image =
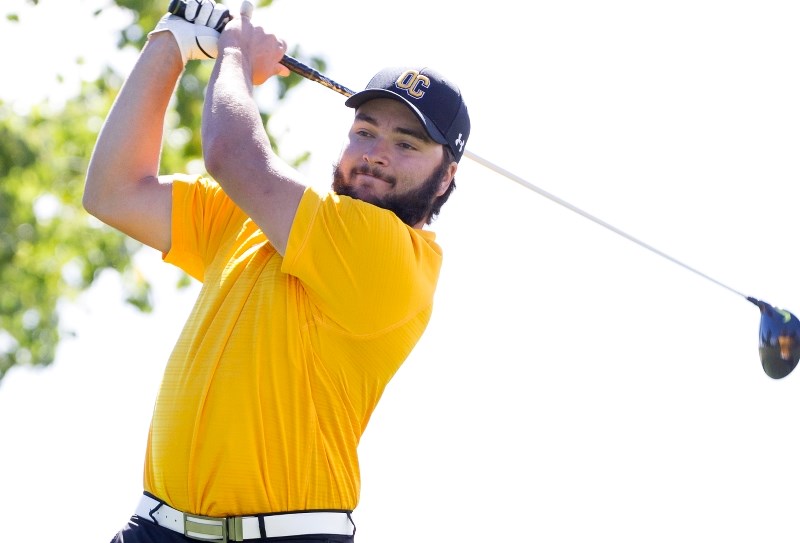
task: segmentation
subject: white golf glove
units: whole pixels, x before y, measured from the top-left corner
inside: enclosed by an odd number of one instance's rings
[[[188,60],[203,60],[217,58],[217,44],[220,32],[231,18],[229,11],[224,5],[217,4],[212,0],[187,0],[183,18],[169,13],[165,14],[150,34],[164,31],[168,31],[172,33],[180,49],[184,66]]]

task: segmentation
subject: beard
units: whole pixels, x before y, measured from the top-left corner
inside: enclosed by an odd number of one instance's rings
[[[445,156],[441,163],[427,179],[418,187],[404,193],[392,193],[381,197],[373,195],[362,195],[357,192],[352,185],[346,182],[340,164],[334,165],[333,182],[332,188],[336,194],[351,197],[391,211],[402,221],[406,224],[413,227],[423,221],[427,223],[430,219],[441,181],[447,172],[449,166],[449,162]],[[350,180],[357,174],[366,174],[380,179],[386,182],[393,188],[397,185],[397,178],[393,176],[386,176],[377,169],[364,165],[351,169],[349,176]]]

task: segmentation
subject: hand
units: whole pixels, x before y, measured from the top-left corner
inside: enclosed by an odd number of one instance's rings
[[[251,80],[254,85],[260,85],[273,75],[287,76],[292,72],[280,62],[287,50],[286,42],[275,35],[267,33],[261,25],[254,26],[251,20],[252,10],[252,5],[248,0],[243,1],[240,15],[232,20],[225,28],[220,46],[222,48],[230,46],[241,51],[250,72]]]
[[[203,60],[216,58],[218,50],[217,46],[220,32],[232,18],[226,7],[211,0],[187,0],[184,17],[169,14],[165,14],[150,34],[165,31],[171,32],[179,47],[184,65],[190,60]]]
[[[188,21],[198,25],[206,26],[220,32],[223,30],[227,22],[232,18],[228,10],[224,5],[218,4],[212,0],[187,0],[184,13],[184,18]]]

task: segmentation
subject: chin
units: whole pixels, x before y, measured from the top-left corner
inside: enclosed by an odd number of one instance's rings
[[[355,199],[362,201],[381,207],[383,207],[381,198],[366,190],[352,187],[347,187],[344,193],[339,193],[340,195],[344,195],[349,196]]]
[[[376,205],[380,202],[380,198],[370,192],[363,187],[356,186],[349,184],[341,177],[335,176],[332,188],[335,193],[341,196],[346,196]]]

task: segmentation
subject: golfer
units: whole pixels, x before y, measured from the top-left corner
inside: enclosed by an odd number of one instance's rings
[[[218,541],[352,542],[356,531],[352,513],[359,501],[360,481],[357,445],[386,386],[421,337],[429,321],[443,254],[432,231],[426,230],[454,188],[454,178],[471,126],[459,88],[435,71],[422,67],[389,68],[378,73],[363,90],[344,102],[355,113],[328,192],[309,187],[300,174],[274,154],[253,96],[253,86],[289,72],[280,62],[287,44],[251,23],[247,13],[232,17],[224,7],[208,0],[190,0],[184,18],[166,14],[152,32],[115,101],[96,142],[86,177],[84,207],[98,219],[162,253],[164,261],[180,268],[203,284],[198,299],[168,360],[154,408],[144,459],[143,495],[131,519],[112,540],[120,543]],[[216,57],[204,104],[202,135],[206,176],[181,174],[159,175],[159,160],[169,102],[188,60]]]

